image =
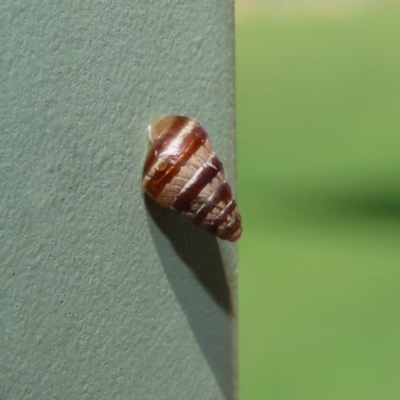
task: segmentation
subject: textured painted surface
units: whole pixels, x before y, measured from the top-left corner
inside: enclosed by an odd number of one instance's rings
[[[233,5],[231,0],[176,1],[168,0],[81,2],[3,0],[0,6],[0,78],[2,93],[0,100],[0,267],[1,281],[0,304],[0,399],[36,399],[230,399],[234,397],[234,327],[230,297],[235,293],[235,245],[222,242],[144,199],[140,186],[142,165],[147,148],[146,126],[153,118],[165,113],[183,113],[195,117],[205,125],[225,166],[228,179],[234,181]]]

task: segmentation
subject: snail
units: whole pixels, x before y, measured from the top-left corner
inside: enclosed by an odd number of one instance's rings
[[[241,219],[236,202],[232,197],[231,185],[226,181],[222,163],[214,153],[209,136],[201,124],[192,118],[180,115],[168,115],[155,120],[149,127],[149,137],[152,143],[144,164],[142,180],[144,189],[149,196],[161,205],[172,209],[187,218],[191,219],[193,223],[225,240],[236,241],[242,233]]]

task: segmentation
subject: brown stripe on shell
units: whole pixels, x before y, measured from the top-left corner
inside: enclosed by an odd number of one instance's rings
[[[206,161],[210,159],[210,152],[211,144],[209,138],[206,141],[186,163],[180,170],[179,172],[170,182],[166,184],[162,192],[157,196],[156,201],[163,206],[171,207],[176,198],[184,188],[187,188],[201,169],[201,167]],[[196,207],[198,208],[210,195],[209,193],[206,197],[202,196],[203,190],[200,194],[198,199],[202,203]]]
[[[212,181],[223,168],[222,164],[218,158],[213,153],[211,160],[203,164],[199,173],[193,177],[193,181],[189,187],[183,189],[174,202],[172,208],[180,212],[185,212],[190,210],[191,204],[205,187],[207,185],[212,182]]]
[[[222,239],[228,239],[232,241],[236,240],[240,237],[241,233],[241,218],[238,212],[237,205],[234,210],[228,215],[225,221],[221,223],[217,230],[216,235]]]
[[[182,116],[178,116],[178,117],[170,121],[169,127],[167,124],[157,123],[157,120],[151,127],[151,134],[153,138],[156,137],[153,143],[146,159],[143,171],[143,177],[147,174],[159,155],[161,153],[167,149],[169,145],[178,135],[183,129],[190,121],[190,119]]]
[[[170,182],[179,172],[182,167],[205,141],[207,140],[207,135],[200,125],[196,125],[183,139],[178,148],[176,149],[167,156],[165,160],[154,172],[150,180],[145,185],[146,191],[153,197],[157,197],[162,191],[166,184]],[[158,138],[162,140],[163,136]],[[167,142],[165,146],[169,146]]]
[[[212,195],[204,204],[199,210],[195,216],[194,215],[193,221],[196,225],[200,225],[207,216],[220,202],[226,204],[230,201],[232,197],[232,193],[230,185],[226,181],[220,185]]]
[[[228,217],[237,207],[236,203],[233,199],[228,204],[222,211],[216,219],[211,224],[207,229],[210,232],[216,234],[220,225],[221,225],[226,222]]]
[[[156,120],[151,124],[150,129],[150,140],[153,142],[160,136],[171,130],[181,129],[178,127],[186,124],[186,125],[193,121],[192,119],[181,115],[173,116],[163,117]]]
[[[236,211],[236,215],[227,225],[221,232],[217,232],[218,236],[223,239],[227,239],[233,241],[237,240],[240,236],[242,230],[241,225],[241,218],[239,214],[237,214],[237,210],[234,211]]]

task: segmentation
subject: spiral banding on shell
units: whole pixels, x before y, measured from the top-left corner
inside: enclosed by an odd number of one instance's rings
[[[242,233],[241,220],[236,203],[232,198],[232,190],[224,175],[223,165],[213,151],[209,136],[202,126],[195,120],[185,116],[171,115],[156,120],[149,128],[152,144],[146,159],[143,172],[143,186],[148,195],[161,205],[171,208],[186,217],[191,219],[194,223],[223,239],[233,241],[237,240]]]

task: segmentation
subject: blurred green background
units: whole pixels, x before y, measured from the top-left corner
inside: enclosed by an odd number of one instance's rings
[[[285,15],[256,11],[237,15],[236,27],[237,99],[238,198],[244,223],[244,234],[239,243],[239,340],[240,400],[355,400],[400,399],[400,6],[379,5],[341,13],[289,13]]]

